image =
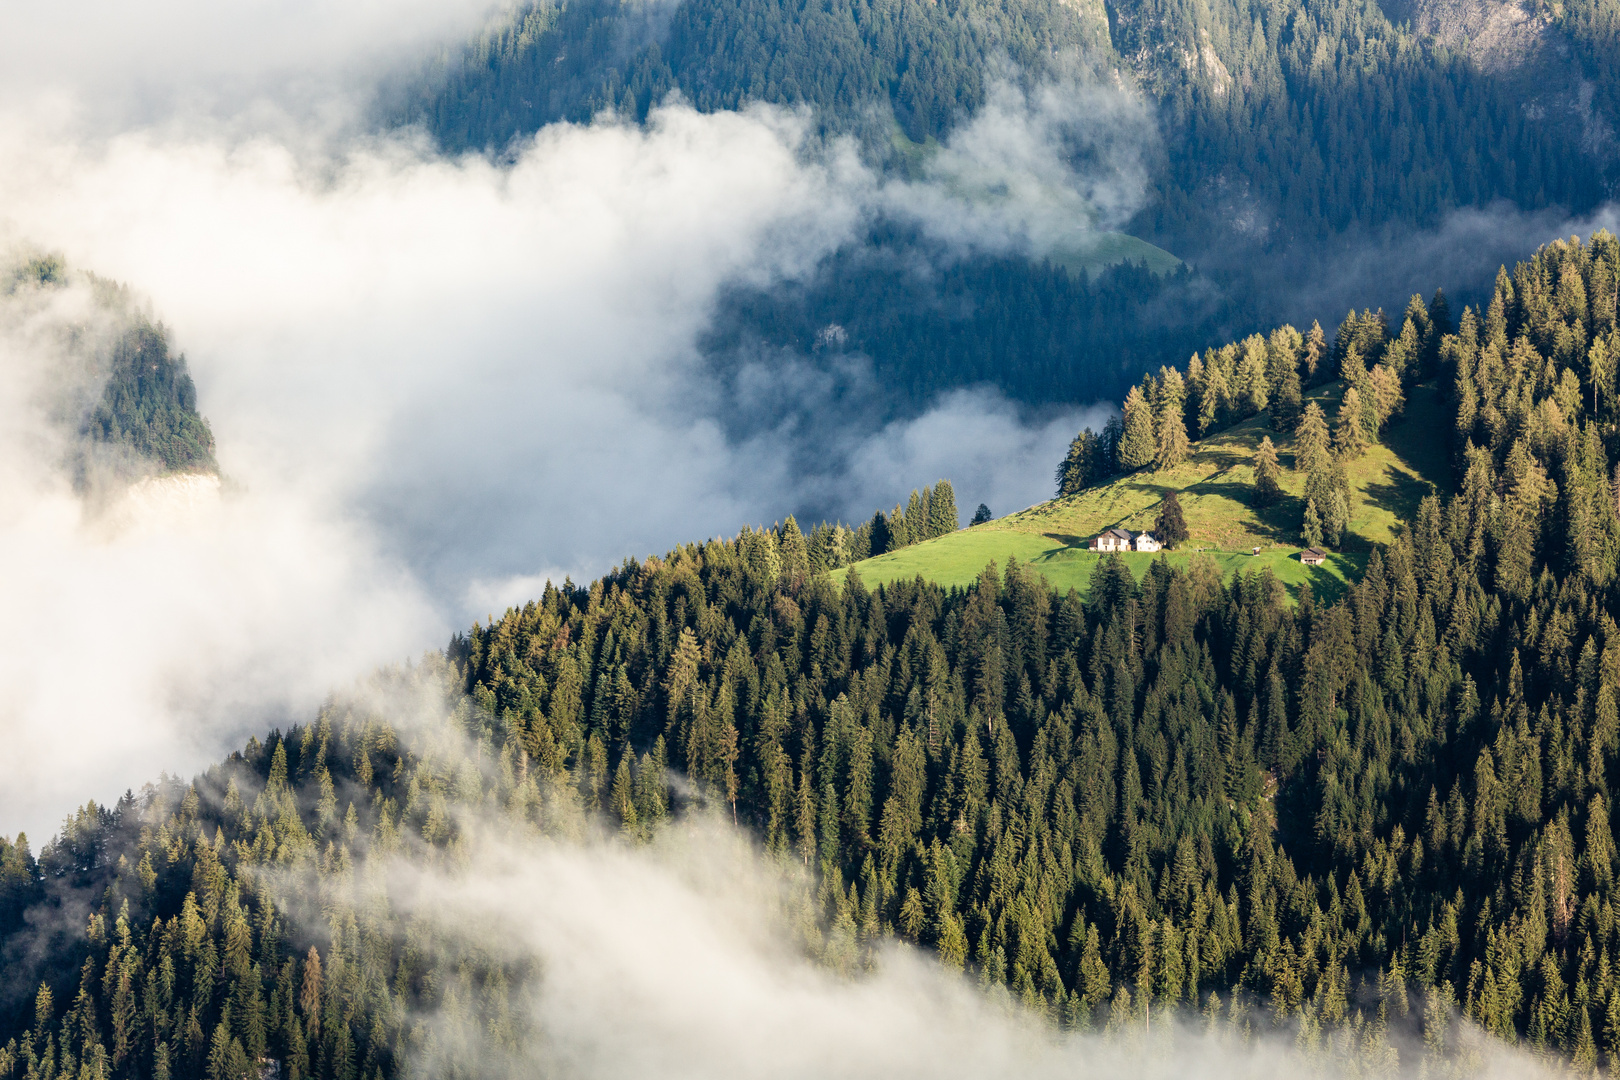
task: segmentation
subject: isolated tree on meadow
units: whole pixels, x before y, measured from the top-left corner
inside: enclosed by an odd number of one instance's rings
[[[1182,510],[1176,492],[1170,490],[1164,496],[1153,531],[1156,538],[1168,549],[1173,549],[1188,539],[1189,535]]]
[[[976,526],[991,521],[994,517],[986,504],[982,503],[978,505],[972,520],[971,524]]]
[[[1279,481],[1280,467],[1276,451],[1269,437],[1265,436],[1254,456],[1254,505],[1268,505],[1276,501],[1282,494]]]
[[[1330,435],[1324,412],[1314,400],[1306,405],[1296,433],[1295,454],[1295,470],[1309,474],[1325,466],[1329,460]]]

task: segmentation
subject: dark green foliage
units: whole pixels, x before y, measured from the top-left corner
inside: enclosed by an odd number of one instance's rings
[[[815,105],[828,123],[844,129],[861,124],[875,110],[893,116],[916,141],[939,135],[983,101],[986,72],[1006,59],[1030,71],[1045,70],[1053,53],[1104,48],[1108,31],[1102,10],[1022,0],[1004,5],[975,0],[944,7],[913,0],[875,4],[867,0],[840,0],[820,7],[804,7],[775,0],[689,0],[676,6],[663,27],[647,22],[631,5],[607,0],[591,0],[577,5],[520,9],[457,56],[440,62],[403,102],[400,118],[425,123],[450,150],[497,148],[556,119],[583,120],[606,108],[639,120],[672,89],[702,110],[737,109],[753,101]],[[886,122],[880,118],[878,137],[887,139]]]
[[[1115,446],[1119,429],[1117,418],[1111,418],[1101,437],[1086,427],[1071,443],[1068,454],[1057,470],[1057,498],[1075,494],[1115,474]]]
[[[1269,437],[1263,438],[1254,458],[1254,504],[1258,506],[1270,505],[1282,497],[1282,490],[1279,483],[1280,467],[1275,449]]]
[[[1040,403],[1110,399],[1166,357],[1180,358],[1221,337],[1235,317],[1229,304],[1210,302],[1208,287],[1185,270],[1161,278],[1134,264],[1117,265],[1095,274],[1072,275],[1061,266],[1014,257],[955,257],[904,232],[878,228],[864,245],[843,248],[826,259],[809,282],[762,289],[737,286],[725,294],[703,347],[719,364],[738,354],[750,359],[760,344],[814,357],[825,353],[825,333],[831,325],[842,329],[840,352],[868,357],[877,382],[902,403],[924,400],[941,390],[986,382],[1021,400]],[[918,274],[920,262],[937,262],[936,272]]]
[[[626,4],[597,0],[583,4],[525,8],[425,76],[402,104],[401,118],[424,122],[450,149],[498,147],[555,119],[584,120],[605,107],[639,118],[668,91],[677,88],[700,110],[736,109],[754,100],[817,106],[823,124],[838,130],[866,129],[876,143],[886,143],[885,117],[892,116],[913,141],[942,136],[983,101],[987,72],[1007,58],[1031,80],[1048,75],[1079,58],[1084,69],[1129,66],[1159,107],[1168,147],[1147,217],[1152,232],[1193,243],[1258,208],[1275,216],[1262,224],[1282,236],[1318,238],[1395,221],[1428,224],[1452,208],[1506,199],[1525,206],[1591,207],[1603,194],[1599,166],[1577,146],[1578,134],[1530,118],[1519,107],[1521,87],[1482,73],[1462,57],[1404,36],[1374,4],[1288,2],[1268,7],[1143,0],[1108,7],[1041,3],[929,5],[907,0],[887,5],[854,0],[807,8],[772,0],[684,0],[659,28]],[[1563,16],[1597,90],[1596,107],[1613,122],[1620,114],[1620,72],[1613,59],[1617,20],[1600,5],[1584,0]]]
[[[948,480],[941,480],[933,487],[914,490],[906,506],[897,506],[889,514],[877,510],[871,519],[851,532],[840,525],[825,523],[813,530],[809,546],[813,570],[833,570],[870,557],[880,555],[954,531],[960,527],[953,488]]]
[[[1173,549],[1186,541],[1189,535],[1177,494],[1173,491],[1166,491],[1153,530],[1155,537],[1168,549]]]
[[[1616,623],[1615,399],[1611,368],[1590,362],[1596,341],[1614,344],[1620,245],[1603,233],[1587,245],[1555,243],[1504,278],[1483,317],[1469,310],[1438,344],[1439,374],[1456,386],[1459,494],[1426,500],[1397,542],[1370,554],[1364,577],[1331,607],[1260,574],[1225,583],[1212,565],[1153,563],[1138,581],[1117,556],[1100,560],[1087,597],[1057,595],[1011,560],[964,591],[905,581],[876,590],[789,571],[800,560],[798,527],[747,532],[625,566],[585,589],[568,584],[463,635],[421,669],[464,700],[454,719],[490,764],[487,781],[413,752],[381,716],[329,707],[310,727],[257,742],[189,785],[171,782],[111,809],[86,807],[32,865],[22,844],[0,844],[0,941],[9,995],[0,1000],[0,1078],[230,1076],[263,1054],[299,1078],[393,1077],[421,1044],[403,1018],[442,1005],[452,984],[491,1038],[507,1013],[505,988],[542,975],[488,959],[447,955],[412,922],[356,909],[333,890],[371,850],[436,858],[456,841],[452,797],[531,821],[594,807],[636,837],[676,810],[663,769],[677,768],[778,855],[815,870],[826,922],[853,950],[898,932],[1070,1025],[1257,994],[1309,1032],[1354,1021],[1354,1005],[1400,1017],[1415,986],[1437,1016],[1453,1003],[1486,1030],[1590,1066],[1620,1061],[1620,901],[1612,792],[1620,778],[1620,627]],[[257,868],[293,865],[312,874],[322,905],[305,942]],[[90,912],[85,935],[53,943],[35,969],[18,908]]]
[[[183,357],[170,354],[164,328],[141,320],[119,335],[112,349],[107,383],[101,400],[84,422],[82,432],[91,444],[129,450],[165,471],[215,471],[214,440],[207,422],[197,411],[196,391]]]
[[[986,523],[993,520],[993,514],[985,503],[978,504],[970,525],[978,525]]]

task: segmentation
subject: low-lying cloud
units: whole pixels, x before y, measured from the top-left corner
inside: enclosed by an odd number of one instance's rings
[[[409,1076],[567,1076],[583,1078],[751,1076],[776,1078],[929,1076],[941,1078],[1119,1076],[1245,1080],[1255,1076],[1465,1075],[1484,1078],[1552,1076],[1554,1069],[1441,1012],[1444,1057],[1426,1061],[1423,1009],[1371,1023],[1362,1029],[1330,1030],[1310,1041],[1271,1027],[1263,1007],[1220,1008],[1204,1018],[1155,1009],[1149,1027],[1139,1011],[1108,1024],[1107,1031],[1064,1032],[1014,1002],[1003,988],[983,988],[940,965],[931,953],[880,942],[844,973],[812,957],[835,929],[818,924],[811,884],[796,866],[767,857],[721,820],[691,813],[666,826],[647,846],[605,837],[561,841],[465,818],[455,860],[394,859],[361,874],[353,903],[428,928],[438,966],[455,971],[464,958],[497,959],[505,969],[527,972],[500,1002],[464,1002],[411,1016],[416,1047],[404,1063]],[[308,934],[324,941],[322,918],[312,911]]]
[[[1074,83],[1045,83],[1026,91],[1007,79],[990,83],[985,104],[922,164],[923,181],[889,187],[890,212],[917,219],[927,233],[943,241],[998,254],[1012,251],[1038,259],[1060,253],[1083,253],[1095,245],[1099,233],[1121,229],[1144,205],[1149,185],[1149,156],[1158,145],[1158,133],[1145,99],[1112,88]]]
[[[809,394],[791,361],[755,365],[746,395],[709,367],[697,344],[723,286],[796,279],[898,204],[938,224],[957,212],[954,196],[928,201],[926,185],[885,182],[844,143],[815,141],[807,114],[767,107],[705,115],[672,100],[639,126],[612,119],[546,128],[500,166],[478,156],[447,160],[411,132],[308,141],[285,137],[288,116],[312,131],[339,132],[298,98],[267,97],[278,120],[254,126],[252,110],[201,123],[179,106],[151,106],[160,120],[84,123],[82,109],[57,113],[25,95],[0,113],[0,201],[10,235],[137,289],[187,357],[218,442],[224,494],[181,516],[157,508],[140,530],[93,529],[43,451],[10,469],[0,491],[0,547],[23,572],[0,583],[7,658],[0,666],[0,724],[12,748],[0,770],[0,830],[46,833],[83,797],[112,798],[164,768],[189,771],[250,731],[303,717],[333,681],[442,642],[454,626],[533,595],[546,578],[586,580],[622,559],[800,512],[859,520],[943,476],[956,481],[959,506],[1014,510],[1048,495],[1053,467],[1087,414],[1060,406],[1032,416],[987,390],[957,392],[912,419]],[[1082,175],[1042,157],[1037,143],[1078,123],[1052,90],[1028,99],[1009,91],[992,99],[1004,148],[978,127],[943,150],[939,188],[1002,157],[1005,178],[1039,167],[1035,185],[1068,213],[1086,200],[1052,194]],[[1019,218],[1022,189],[979,218],[964,243],[1028,247],[1056,220],[1048,207]],[[738,413],[772,394],[798,409],[788,421],[737,423]],[[262,89],[287,54],[269,40],[243,62]],[[89,72],[62,92],[93,105],[112,92]],[[358,77],[323,53],[308,60],[328,86]],[[207,63],[173,75],[187,86],[225,85]],[[0,404],[8,413],[33,407],[8,379]],[[39,363],[8,342],[7,368]]]

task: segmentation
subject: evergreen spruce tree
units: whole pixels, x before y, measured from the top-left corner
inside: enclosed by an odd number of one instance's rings
[[[1296,435],[1295,452],[1295,471],[1310,474],[1326,466],[1329,462],[1330,436],[1327,421],[1322,409],[1314,400],[1305,406]]]
[[[1298,368],[1298,357],[1304,346],[1303,338],[1292,326],[1285,326],[1271,335],[1267,345],[1267,372],[1270,426],[1278,433],[1290,433],[1295,431],[1303,404],[1302,389]]]
[[[953,485],[946,479],[940,479],[934,486],[929,506],[930,520],[930,535],[935,536],[942,536],[956,531],[960,526]]]
[[[1120,466],[1124,471],[1134,471],[1152,464],[1158,452],[1158,443],[1151,407],[1139,387],[1133,387],[1124,403],[1123,431],[1120,440],[1118,458]]]
[[[1117,467],[1119,447],[1123,432],[1122,418],[1116,414],[1109,417],[1099,438],[1097,461],[1097,478],[1100,479],[1113,474]]]
[[[1056,480],[1056,497],[1071,496],[1083,490],[1091,483],[1097,439],[1088,427],[1077,435],[1071,442],[1067,456],[1058,466]]]
[[[1301,359],[1302,377],[1306,387],[1314,387],[1327,376],[1323,362],[1328,351],[1324,332],[1319,322],[1314,320],[1311,329],[1306,336]]]
[[[1188,539],[1189,534],[1176,491],[1168,491],[1164,495],[1153,531],[1158,540],[1168,549],[1173,549]]]
[[[1281,495],[1281,490],[1279,482],[1280,466],[1276,452],[1270,438],[1266,436],[1262,440],[1254,458],[1254,503],[1261,506],[1273,504]]]
[[[1321,548],[1323,544],[1323,535],[1321,519],[1314,499],[1307,499],[1302,529],[1302,538],[1305,546],[1311,548]]]
[[[1185,461],[1189,452],[1189,443],[1181,408],[1166,406],[1163,411],[1159,423],[1155,461],[1157,468],[1162,469],[1173,468]]]
[[[875,557],[895,549],[891,532],[889,518],[878,510],[866,525],[866,552],[858,558]]]
[[[801,580],[811,573],[809,547],[794,517],[790,514],[781,527],[778,547],[780,574],[790,582]]]
[[[1361,396],[1355,386],[1349,384],[1344,391],[1335,426],[1334,437],[1334,450],[1340,460],[1347,461],[1360,457],[1368,448],[1368,436],[1365,428]]]
[[[993,516],[990,510],[986,504],[980,502],[972,518],[971,524],[976,526],[993,520]]]

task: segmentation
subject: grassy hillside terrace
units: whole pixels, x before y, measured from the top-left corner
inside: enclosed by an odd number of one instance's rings
[[[1090,537],[1116,523],[1132,530],[1151,529],[1165,491],[1178,492],[1191,538],[1174,553],[1125,553],[1126,564],[1139,576],[1156,557],[1181,565],[1195,558],[1211,558],[1225,575],[1269,569],[1294,595],[1307,580],[1317,597],[1334,598],[1363,568],[1372,545],[1390,542],[1429,492],[1450,493],[1451,479],[1446,447],[1449,425],[1438,388],[1427,385],[1412,389],[1404,415],[1390,426],[1383,440],[1347,467],[1353,498],[1349,538],[1321,567],[1307,567],[1298,560],[1305,476],[1294,469],[1294,438],[1273,432],[1266,417],[1261,415],[1194,443],[1188,460],[1173,470],[1140,470],[1072,496],[1039,504],[981,525],[857,563],[856,569],[868,587],[918,575],[947,587],[971,583],[990,561],[1002,565],[1010,556],[1043,574],[1060,591],[1072,587],[1085,594],[1099,555],[1086,549]],[[1285,497],[1269,507],[1252,507],[1253,453],[1267,434],[1279,451]],[[1309,394],[1333,417],[1342,388],[1334,382]]]

